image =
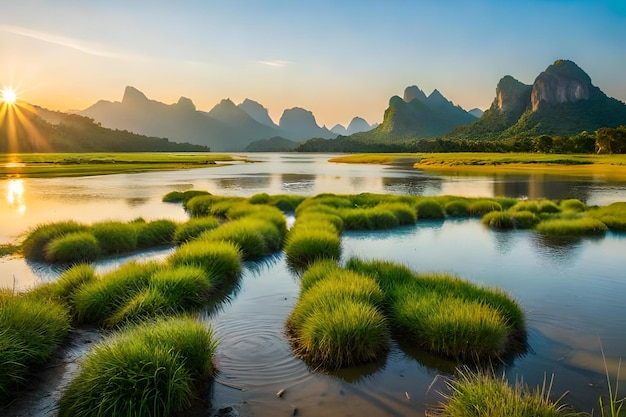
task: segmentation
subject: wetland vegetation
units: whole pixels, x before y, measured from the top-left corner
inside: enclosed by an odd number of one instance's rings
[[[261,259],[282,249],[293,272],[299,274],[301,288],[297,303],[285,323],[294,353],[312,367],[331,370],[382,360],[390,348],[392,338],[433,355],[479,366],[524,352],[526,345],[525,313],[514,299],[501,290],[476,285],[450,274],[414,271],[400,264],[380,260],[366,261],[353,256],[342,263],[342,234],[351,231],[388,230],[435,219],[477,218],[492,229],[535,229],[538,234],[553,236],[572,235],[576,236],[624,230],[626,211],[623,203],[593,208],[576,199],[531,201],[503,198],[432,197],[362,193],[356,195],[322,194],[311,197],[259,194],[246,198],[195,192],[168,194],[163,200],[181,203],[192,218],[182,223],[165,220],[119,222],[109,221],[87,225],[69,221],[41,225],[28,232],[20,246],[25,257],[36,261],[71,263],[164,245],[175,247],[165,261],[132,262],[102,275],[86,264],[76,264],[65,271],[58,280],[21,295],[2,293],[2,320],[11,321],[8,305],[36,315],[42,308],[63,319],[52,325],[55,336],[45,337],[52,345],[38,348],[38,360],[32,362],[22,339],[28,336],[28,318],[19,319],[3,337],[7,346],[20,346],[11,362],[20,363],[18,371],[3,367],[2,380],[13,381],[2,391],[10,396],[31,370],[43,365],[68,334],[70,325],[94,324],[105,329],[115,329],[115,333],[86,357],[79,374],[63,395],[60,415],[98,415],[96,410],[126,414],[164,415],[188,407],[198,386],[213,374],[211,359],[217,342],[209,329],[190,315],[219,303],[236,285],[244,260]],[[519,407],[506,401],[515,397],[548,409],[518,415],[567,415],[550,413],[564,410],[545,391],[533,396],[516,386],[506,389],[472,373],[451,381],[450,396],[437,415],[464,416],[451,411],[456,400],[463,404],[476,395],[497,399],[506,407]],[[296,217],[292,228],[287,227],[286,215]],[[461,384],[478,385],[477,395]],[[131,394],[127,384],[143,387]],[[167,344],[188,338],[188,343]]]

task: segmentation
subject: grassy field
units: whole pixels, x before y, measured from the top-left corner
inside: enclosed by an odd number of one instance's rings
[[[330,159],[331,162],[346,163],[389,164],[401,164],[414,161],[414,168],[432,171],[449,172],[475,172],[479,173],[500,172],[540,172],[573,175],[603,175],[609,178],[626,178],[626,155],[564,154],[501,153],[417,153],[415,154],[356,154],[337,157]]]
[[[41,178],[101,175],[121,173],[131,173],[153,171],[175,170],[216,166],[220,166],[226,163],[238,160],[246,160],[239,157],[225,154],[195,153],[35,153],[33,154],[0,154],[0,178],[15,177],[37,177]]]

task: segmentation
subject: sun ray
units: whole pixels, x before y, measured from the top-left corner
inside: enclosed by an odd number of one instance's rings
[[[33,122],[38,113],[35,108],[20,100],[19,95],[13,87],[4,87],[0,92],[0,152],[12,153],[27,152],[43,152],[51,150],[51,146],[37,128]]]

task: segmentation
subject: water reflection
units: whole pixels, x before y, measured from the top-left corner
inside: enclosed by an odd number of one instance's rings
[[[23,179],[12,179],[8,181],[7,202],[11,208],[16,210],[20,215],[26,211],[26,207],[24,199],[24,183]]]

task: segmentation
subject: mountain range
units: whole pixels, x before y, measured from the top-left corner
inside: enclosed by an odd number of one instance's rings
[[[53,111],[21,102],[15,109],[0,108],[0,153],[61,152],[183,152],[187,151],[200,152],[206,152],[211,151],[208,147],[186,143],[176,143],[160,137],[148,137],[123,130],[114,130],[102,127],[90,118],[78,115]]]
[[[593,132],[602,127],[615,127],[626,124],[626,105],[620,101],[608,96],[592,83],[590,76],[571,60],[557,60],[538,75],[532,85],[527,85],[508,75],[503,77],[498,83],[494,100],[490,108],[475,122],[455,129],[447,136],[452,138],[475,139],[504,139],[512,137],[526,137],[544,135],[573,135],[584,131]]]
[[[406,88],[402,98],[396,95],[390,98],[388,107],[385,111],[382,123],[374,129],[369,131],[352,135],[355,139],[366,142],[379,142],[403,140],[413,138],[429,138],[442,136],[458,126],[470,123],[477,120],[476,116],[455,105],[445,97],[436,89],[428,96],[417,86],[413,85]]]
[[[126,130],[142,134],[166,137],[174,141],[187,142],[210,147],[212,151],[244,151],[247,146],[256,141],[278,137],[295,141],[300,141],[312,138],[323,138],[328,139],[336,137],[337,133],[332,132],[324,126],[320,127],[310,111],[297,107],[284,110],[278,124],[274,123],[270,117],[267,109],[255,101],[247,99],[237,106],[229,99],[224,99],[208,112],[197,110],[190,98],[182,97],[174,104],[166,104],[147,98],[144,93],[131,86],[126,86],[121,103],[102,100],[78,113],[96,120],[106,127]]]

